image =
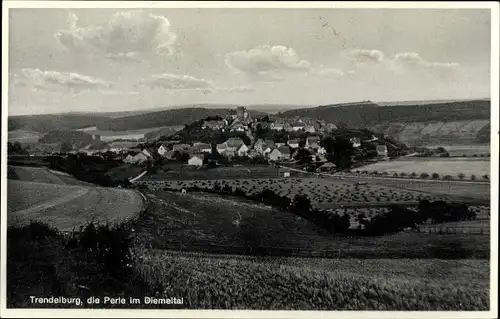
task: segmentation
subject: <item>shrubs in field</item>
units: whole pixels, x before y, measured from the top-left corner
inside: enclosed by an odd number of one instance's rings
[[[429,177],[429,174],[425,173],[421,173],[420,176],[420,177],[425,179]]]
[[[7,283],[8,303],[9,307],[32,307],[37,305],[31,304],[26,296],[37,294],[41,296],[62,295],[74,297],[88,297],[89,292],[96,296],[124,293],[134,294],[146,289],[143,282],[136,279],[132,272],[132,257],[129,251],[132,243],[128,224],[114,225],[98,225],[90,223],[79,230],[66,234],[41,222],[33,222],[24,226],[10,226],[7,231]]]

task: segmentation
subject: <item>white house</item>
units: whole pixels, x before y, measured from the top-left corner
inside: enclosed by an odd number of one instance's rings
[[[325,155],[327,153],[325,148],[321,146],[319,146],[317,150],[317,153],[321,155]]]
[[[203,153],[211,153],[212,149],[211,145],[207,143],[195,143],[193,146],[198,152]]]
[[[280,131],[284,129],[284,123],[278,122],[273,122],[271,125],[271,129],[274,130]]]
[[[292,125],[292,130],[295,131],[303,130],[305,128],[305,124],[301,122],[297,122]]]
[[[140,152],[142,153],[139,153],[133,157],[133,163],[139,164],[144,162],[148,160],[148,156],[143,152]]]
[[[266,146],[265,142],[261,139],[258,139],[254,144],[253,148],[259,153],[263,153],[264,149]]]
[[[236,151],[240,146],[244,144],[243,140],[241,138],[237,137],[232,137],[228,139],[224,144],[226,144],[228,149],[232,151]]]
[[[288,140],[288,146],[292,148],[298,148],[300,143],[300,140],[298,139],[291,139],[293,140]]]
[[[238,155],[239,156],[243,156],[247,155],[247,154],[249,150],[249,148],[244,144],[242,144],[236,151]]]
[[[162,146],[161,144],[157,151],[159,155],[164,156],[165,153],[169,151],[167,147],[166,146],[162,144]]]
[[[286,159],[290,159],[290,151],[289,147],[285,147],[287,146],[279,148],[274,148],[269,154],[268,156],[270,160],[275,161]]]
[[[304,128],[305,131],[311,133],[315,133],[316,129],[314,126],[315,125],[305,125]]]
[[[263,155],[266,156],[273,150],[273,148],[269,146],[266,146],[263,152]]]
[[[388,152],[387,147],[386,145],[377,145],[376,149],[377,151],[377,155],[381,157],[386,157],[388,156]]]
[[[193,166],[200,167],[203,165],[203,161],[204,157],[203,154],[197,154],[192,156],[191,156],[189,160],[188,161],[188,165]]]
[[[359,148],[361,146],[361,142],[360,138],[354,137],[352,138],[350,138],[350,142],[352,143],[354,148]]]
[[[305,147],[311,149],[317,149],[319,148],[320,140],[319,136],[310,136],[306,138],[306,142]]]
[[[135,162],[134,160],[134,156],[130,154],[128,154],[124,160],[123,161],[123,162],[131,164]]]

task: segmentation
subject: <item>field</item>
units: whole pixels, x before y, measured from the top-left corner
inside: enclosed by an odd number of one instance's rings
[[[286,168],[279,168],[267,165],[247,165],[243,166],[221,167],[209,169],[197,169],[186,165],[172,164],[168,164],[160,167],[156,173],[148,176],[142,180],[150,180],[154,181],[171,180],[197,179],[201,180],[220,179],[258,178],[276,178],[283,177],[285,172],[290,172],[291,176],[305,175],[295,171],[291,171]]]
[[[40,167],[36,167],[14,166],[8,165],[8,179],[41,183],[55,184],[62,185],[75,185],[90,186],[93,185],[79,180],[70,175],[60,172],[52,171],[46,168]]]
[[[448,199],[447,195],[436,195],[410,190],[392,188],[378,185],[356,185],[355,182],[322,178],[312,178],[249,179],[196,180],[150,182],[138,182],[148,184],[155,189],[162,189],[166,187],[178,190],[195,186],[195,185],[201,188],[212,189],[217,181],[221,187],[228,185],[234,190],[238,187],[248,194],[253,194],[258,193],[265,189],[269,189],[282,196],[286,196],[292,198],[296,195],[304,194],[308,196],[313,206],[321,208],[337,208],[343,206],[370,206],[379,204],[384,205],[393,203],[408,204],[414,204],[421,200],[426,199],[431,200]]]
[[[8,208],[9,224],[24,224],[32,220],[39,220],[50,223],[65,231],[86,223],[92,220],[113,222],[133,217],[142,210],[143,201],[140,195],[134,191],[121,189],[96,187],[91,184],[83,182],[62,173],[54,173],[45,168],[8,166],[8,182],[7,186],[8,198],[7,204]]]
[[[438,145],[444,147],[446,151],[451,155],[449,156],[472,156],[475,154],[479,155],[482,154],[489,154],[491,153],[491,149],[490,145],[480,144],[473,145]]]
[[[79,129],[79,131],[84,131],[90,134],[99,134],[101,137],[101,141],[108,142],[119,139],[132,140],[136,140],[144,138],[147,133],[167,128],[168,127],[155,127],[143,129],[134,130],[120,131],[113,131],[99,130],[94,127],[90,128],[83,129]]]
[[[138,271],[149,284],[159,288],[158,297],[183,296],[187,308],[228,309],[303,310],[485,310],[489,308],[489,262],[480,260],[416,260],[412,259],[340,260],[286,258],[245,259],[201,255],[191,256],[163,251],[154,251],[149,254],[139,256],[136,265]]]
[[[39,138],[43,136],[43,134],[37,132],[22,130],[14,130],[8,132],[8,141],[11,142],[19,142],[23,144],[33,144],[38,142]]]
[[[348,237],[333,235],[320,228],[311,222],[291,213],[280,211],[261,204],[228,196],[220,196],[212,194],[194,193],[185,194],[161,191],[148,193],[148,208],[143,218],[135,227],[137,239],[151,245],[155,248],[188,251],[246,254],[253,252],[248,249],[253,246],[254,251],[277,256],[303,256],[355,258],[427,258],[438,257],[433,247],[462,248],[478,258],[489,255],[489,238],[485,236],[478,236],[471,234],[449,234],[445,235],[409,232],[377,237]],[[358,212],[345,209],[339,213],[354,214]]]
[[[468,180],[473,173],[479,179],[484,175],[490,175],[490,160],[470,159],[464,159],[460,158],[452,159],[439,159],[435,158],[429,159],[413,159],[405,159],[380,162],[357,168],[357,170],[363,171],[365,170],[373,172],[386,172],[392,175],[394,173],[405,173],[409,175],[413,172],[419,175],[422,173],[426,173],[430,175],[437,172],[440,176],[449,175],[456,177],[458,174],[463,173]]]
[[[490,198],[490,183],[477,183],[453,181],[426,180],[428,181],[414,179],[410,180],[406,179],[370,177],[362,177],[358,180],[390,187],[399,188],[424,192],[452,197],[456,197],[462,199],[468,199],[472,201],[476,201],[489,202]]]

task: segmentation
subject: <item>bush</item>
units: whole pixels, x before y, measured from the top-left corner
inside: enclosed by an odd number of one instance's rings
[[[460,180],[463,180],[465,176],[465,174],[461,173],[460,173],[456,176],[458,176]]]
[[[418,175],[414,172],[413,172],[409,175],[414,178]]]
[[[399,176],[403,177],[407,176],[407,174],[403,172],[399,174],[401,175]]]
[[[443,180],[451,180],[454,178],[450,175],[445,175],[444,177],[443,175]]]
[[[438,179],[439,178],[439,174],[437,173],[433,173],[432,176],[433,179]]]
[[[477,179],[475,175],[473,174],[472,174],[470,179],[474,181],[475,180]]]
[[[483,180],[489,180],[489,175],[484,175],[482,176]]]
[[[398,177],[399,176],[398,173],[394,173],[393,176],[394,177]]]
[[[428,176],[430,175],[426,173],[422,173],[421,175],[420,173],[420,177],[425,179],[426,178],[430,177]]]

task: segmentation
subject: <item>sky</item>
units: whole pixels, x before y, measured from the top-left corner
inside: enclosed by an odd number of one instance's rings
[[[240,9],[204,8],[102,9],[15,9],[9,12],[9,115],[73,112],[114,112],[197,104],[283,104],[312,106],[365,100],[391,101],[490,98],[490,12],[486,9]]]

